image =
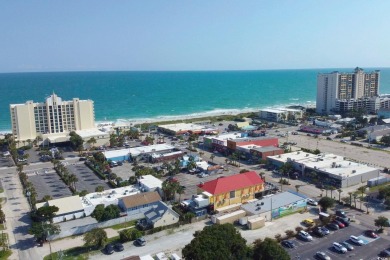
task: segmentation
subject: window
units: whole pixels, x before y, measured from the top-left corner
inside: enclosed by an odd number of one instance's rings
[[[235,191],[231,191],[230,194],[230,198],[235,198]]]

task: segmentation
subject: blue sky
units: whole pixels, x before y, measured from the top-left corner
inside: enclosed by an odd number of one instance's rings
[[[52,1],[0,1],[0,72],[39,71],[129,70],[242,70],[361,67],[390,67],[390,36],[389,32],[390,18],[390,1],[366,1],[301,0],[281,1],[275,0],[263,1],[259,0],[249,1],[119,1],[76,0]]]

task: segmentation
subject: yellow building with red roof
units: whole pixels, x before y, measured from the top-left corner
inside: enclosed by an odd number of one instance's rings
[[[198,185],[198,193],[206,192],[210,194],[209,199],[210,205],[213,205],[215,210],[216,209],[239,203],[243,204],[255,198],[255,194],[264,191],[264,181],[255,171],[247,172],[226,177],[220,177],[214,180],[206,182],[202,184]]]

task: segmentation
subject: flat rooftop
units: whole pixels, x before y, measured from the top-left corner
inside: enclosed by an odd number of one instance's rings
[[[141,176],[141,179],[140,177],[139,182],[143,184],[145,186],[151,189],[156,188],[162,188],[162,181],[159,179],[151,175],[143,175],[145,176]]]
[[[104,151],[103,154],[104,154],[106,158],[112,158],[129,155],[130,154],[134,156],[136,156],[143,153],[152,153],[157,152],[170,150],[174,149],[174,147],[170,145],[166,144],[157,144],[155,145],[145,146],[116,150]]]
[[[111,204],[117,204],[119,199],[130,195],[134,195],[140,193],[140,190],[136,187],[132,185],[128,186],[127,186],[114,189],[106,190],[102,192],[98,192],[90,193],[83,197],[81,199],[84,208],[85,208],[102,204],[106,205]]]
[[[170,130],[174,132],[187,131],[201,130],[205,128],[204,126],[197,124],[181,123],[176,123],[178,124],[159,125],[157,126],[161,128]]]
[[[94,128],[90,129],[80,130],[76,131],[77,134],[83,138],[93,137],[96,136],[101,136],[103,135],[107,137],[110,135],[106,132],[102,131],[97,128]]]
[[[251,213],[251,214],[256,215],[267,212],[271,211],[271,206],[272,204],[272,209],[276,209],[281,207],[285,207],[287,205],[295,203],[302,200],[307,199],[307,197],[301,194],[295,193],[289,191],[285,192],[284,192],[273,195],[269,195],[264,197],[263,198],[256,201],[250,203],[244,204],[240,207],[244,210]]]
[[[315,169],[320,171],[325,172],[341,179],[347,177],[351,177],[354,175],[358,175],[377,170],[376,168],[368,166],[368,165],[345,160],[344,157],[332,154],[326,154],[324,153],[317,155],[300,151],[296,152],[288,153],[282,155],[270,156],[267,158],[283,163],[285,163],[289,161],[302,164],[307,168],[311,169]]]

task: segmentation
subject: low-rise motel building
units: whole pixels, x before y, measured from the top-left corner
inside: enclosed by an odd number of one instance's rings
[[[235,205],[239,205],[255,199],[256,194],[261,193],[264,189],[264,180],[254,171],[253,171],[243,173],[226,177],[220,177],[214,180],[199,184],[198,187],[198,194],[207,194],[209,198],[209,203],[212,209],[216,210],[220,208]]]

